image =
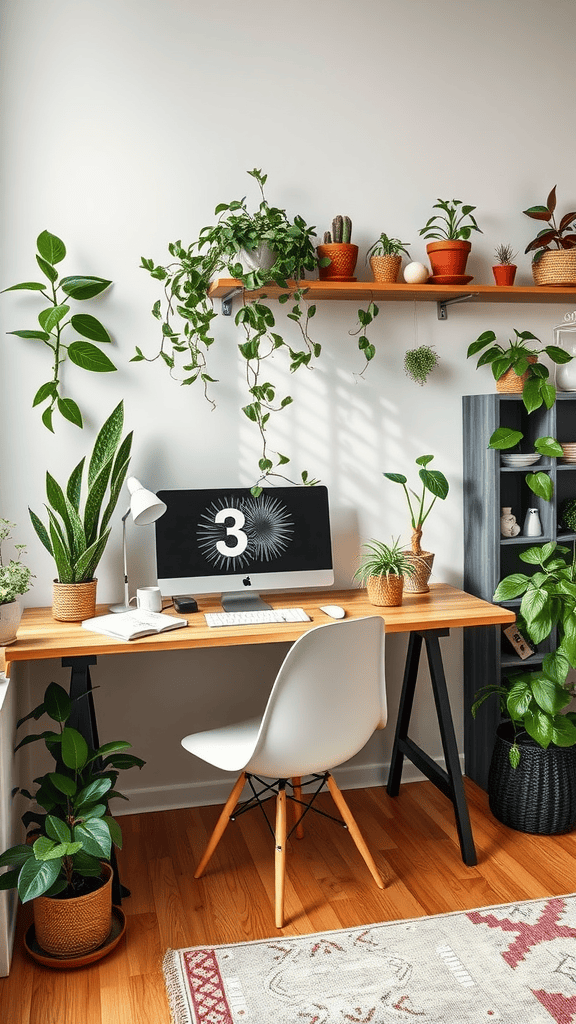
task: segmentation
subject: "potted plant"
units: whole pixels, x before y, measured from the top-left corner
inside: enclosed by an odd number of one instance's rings
[[[517,267],[513,262],[516,255],[511,244],[499,244],[495,250],[495,256],[497,263],[492,268],[493,273],[496,285],[501,286],[512,286],[514,283]]]
[[[383,473],[386,478],[402,486],[406,497],[412,526],[411,551],[404,553],[415,567],[414,575],[406,579],[406,591],[423,594],[429,590],[428,582],[432,569],[434,553],[422,550],[421,546],[422,528],[438,498],[444,501],[449,491],[449,483],[440,471],[427,469],[434,456],[425,455],[418,457],[415,461],[420,468],[418,473],[422,487],[420,494],[408,489],[406,475],[395,473]]]
[[[42,703],[17,723],[18,727],[30,719],[38,720],[45,713],[57,726],[23,739],[17,748],[40,739],[55,762],[54,768],[35,780],[39,788],[33,793],[25,789],[19,791],[39,808],[27,811],[21,819],[29,830],[27,843],[11,847],[0,856],[0,867],[8,866],[11,870],[0,875],[0,889],[16,888],[22,903],[33,900],[36,940],[43,951],[60,958],[81,956],[103,944],[110,933],[112,906],[111,889],[112,871],[109,862],[113,846],[122,847],[120,826],[108,812],[108,800],[122,795],[114,789],[120,770],[143,766],[144,760],[126,752],[131,745],[125,741],[112,741],[92,751],[80,733],[68,724],[75,703],[61,686],[52,682],[46,689]]]
[[[532,265],[533,278],[536,285],[554,285],[559,286],[576,284],[576,211],[565,213],[557,224],[554,216],[556,208],[556,185],[548,195],[546,206],[534,206],[522,212],[532,219],[547,222],[548,226],[542,229],[526,248],[525,253],[533,252]]]
[[[546,366],[537,360],[538,355],[546,353],[551,360],[557,364],[569,362],[573,357],[560,347],[552,345],[544,346],[536,349],[532,348],[530,342],[540,340],[529,331],[518,331],[514,329],[515,339],[510,339],[507,348],[497,342],[495,333],[491,330],[483,332],[468,348],[467,354],[468,358],[484,350],[477,362],[477,368],[483,365],[490,365],[496,384],[496,391],[503,393],[522,393],[523,401],[528,413],[538,409],[543,403],[550,409],[554,403],[556,391],[554,385],[549,382],[549,372]]]
[[[30,581],[33,575],[30,569],[22,563],[21,558],[26,552],[26,546],[22,544],[14,545],[18,556],[6,563],[2,551],[2,543],[11,538],[11,530],[16,528],[14,523],[0,517],[0,647],[10,644],[16,639],[17,630],[21,616],[21,608],[17,596],[27,593],[31,585]]]
[[[60,238],[45,230],[37,237],[36,263],[48,282],[27,281],[4,289],[5,292],[27,290],[41,294],[50,304],[38,313],[38,327],[7,332],[23,339],[42,342],[51,352],[52,377],[37,390],[32,406],[47,403],[42,413],[42,422],[53,433],[53,416],[56,411],[66,419],[79,427],[83,426],[81,411],[73,399],[63,396],[60,377],[62,365],[67,358],[76,365],[86,370],[102,373],[117,370],[107,354],[97,346],[103,343],[110,343],[111,339],[107,331],[97,318],[90,314],[74,312],[68,319],[70,299],[84,302],[98,295],[108,288],[112,282],[99,277],[74,275],[60,278],[56,267],[66,256],[66,247]],[[67,327],[71,329],[73,340],[66,344],[64,334]]]
[[[32,523],[39,538],[55,561],[57,573],[53,589],[53,616],[59,621],[78,621],[95,616],[96,584],[95,572],[106,546],[110,532],[109,522],[116,506],[129,464],[132,439],[132,431],[121,441],[123,422],[123,402],[121,401],[103,425],[96,439],[88,466],[86,496],[82,503],[82,491],[85,456],[71,473],[64,490],[47,471],[46,485],[48,524],[44,524],[35,512],[29,510]]]
[[[531,574],[515,573],[503,578],[495,592],[493,601],[511,602],[521,598],[518,620],[519,629],[536,645],[555,637],[553,649],[545,654],[540,670],[509,672],[505,685],[489,684],[478,691],[472,711],[476,714],[479,706],[493,693],[497,693],[505,720],[498,728],[496,745],[490,769],[489,783],[490,805],[496,817],[517,830],[545,834],[569,831],[576,823],[576,713],[565,711],[572,698],[567,682],[568,671],[576,666],[576,556],[573,550],[553,542],[520,551],[519,558],[536,570]]]
[[[399,539],[392,538],[392,545],[387,545],[379,540],[372,540],[363,544],[364,552],[361,563],[354,576],[366,586],[369,600],[374,606],[400,606],[402,603],[404,580],[413,577],[415,570],[411,562],[399,545]]]
[[[422,345],[415,349],[407,350],[404,357],[404,368],[407,375],[416,383],[422,386],[426,383],[428,376],[437,365],[439,361],[439,356],[431,345]]]
[[[437,240],[428,243],[426,247],[432,269],[432,277],[428,279],[434,283],[460,283],[456,279],[465,277],[466,263],[471,247],[469,238],[472,231],[481,231],[473,214],[476,206],[464,205],[459,199],[447,200],[438,199],[432,208],[441,210],[440,214],[432,215],[419,233],[423,237]],[[451,282],[445,279],[452,278]],[[466,280],[472,280],[468,276]]]
[[[323,243],[317,246],[319,261],[319,279],[342,282],[355,281],[354,272],[358,255],[358,246],[351,243],[352,226],[351,217],[339,215],[332,220],[332,231],[325,231],[323,238]]]
[[[366,255],[366,260],[369,260],[373,275],[375,281],[391,283],[396,283],[401,266],[403,253],[410,260],[410,255],[406,247],[410,243],[405,243],[396,238],[390,238],[383,232],[369,249]]]
[[[235,318],[235,323],[245,331],[245,338],[238,350],[246,365],[248,400],[241,410],[260,432],[262,444],[259,466],[260,477],[253,493],[260,493],[262,480],[271,475],[281,476],[290,459],[279,452],[271,453],[267,444],[267,427],[271,414],[287,407],[292,401],[291,395],[280,397],[269,376],[263,377],[267,360],[283,352],[288,356],[291,372],[309,364],[320,355],[320,345],[313,343],[308,332],[309,322],[315,313],[315,306],[308,305],[305,298],[306,289],[295,284],[308,271],[315,271],[319,263],[311,240],[316,231],[298,215],[289,220],[285,210],[269,205],[263,190],[268,176],[255,168],[247,173],[258,182],[262,200],[254,213],[249,210],[245,198],[216,205],[217,223],[201,230],[197,239],[186,248],[178,241],[167,246],[173,260],[167,265],[156,264],[152,259],[142,258],[141,267],[164,286],[164,300],[155,301],[152,312],[161,325],[161,344],[156,355],[147,358],[138,346],[132,361],[153,361],[159,359],[167,366],[171,376],[188,386],[198,383],[209,403],[215,406],[209,390],[216,380],[209,372],[208,353],[214,343],[213,322],[217,316],[208,293],[212,279],[223,272],[238,281],[243,289],[256,290],[272,282],[286,291],[280,297],[281,305],[291,301],[288,316],[300,329],[302,346],[287,341],[279,334],[275,316],[264,295],[244,301]],[[306,471],[302,476],[304,484],[309,481]]]

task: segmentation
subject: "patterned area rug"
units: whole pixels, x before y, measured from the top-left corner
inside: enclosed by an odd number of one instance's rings
[[[164,960],[165,978],[174,1024],[382,1024],[399,1021],[421,1024],[569,1024],[576,1022],[576,894],[302,936],[277,938],[237,944],[167,951]]]

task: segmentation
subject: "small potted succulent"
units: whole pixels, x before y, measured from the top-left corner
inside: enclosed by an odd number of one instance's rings
[[[410,255],[406,247],[409,243],[402,242],[396,238],[390,238],[383,232],[368,250],[365,259],[369,260],[375,282],[393,283],[397,281],[401,266],[403,253],[410,260]]]
[[[406,591],[425,594],[429,589],[428,582],[432,569],[434,554],[421,548],[422,528],[437,499],[445,500],[449,491],[449,483],[440,471],[427,469],[434,456],[425,454],[415,459],[416,465],[420,467],[418,473],[422,487],[421,493],[417,493],[412,489],[408,489],[406,476],[398,473],[383,473],[387,479],[402,486],[407,500],[412,529],[411,551],[403,552],[413,564],[415,571],[412,577],[406,579]],[[411,493],[414,501],[410,498]]]
[[[22,612],[18,599],[20,595],[27,593],[31,585],[30,581],[33,575],[30,569],[22,563],[21,558],[27,552],[24,544],[14,544],[17,554],[16,558],[6,562],[2,550],[2,543],[11,538],[11,531],[16,528],[14,524],[5,519],[0,518],[0,647],[5,646],[15,641],[18,627]]]
[[[469,239],[472,231],[481,231],[473,214],[476,206],[464,205],[458,199],[446,200],[438,199],[433,208],[442,212],[431,216],[419,234],[425,238],[434,239],[426,247],[432,269],[432,283],[450,283],[445,278],[460,278],[465,276],[466,264],[471,247]],[[435,282],[433,278],[439,278],[439,281]],[[460,283],[452,279],[452,283]]]
[[[422,386],[426,383],[428,376],[437,365],[439,361],[439,356],[431,345],[422,345],[415,349],[407,350],[404,357],[404,368],[407,375],[416,383]]]
[[[387,545],[379,540],[371,540],[363,545],[364,550],[361,563],[354,577],[366,585],[369,601],[376,606],[398,607],[402,604],[404,581],[414,576],[415,569],[405,552],[399,547],[399,539],[392,538],[392,545]]]
[[[317,246],[319,265],[319,280],[326,280],[344,282],[355,281],[354,272],[358,255],[358,246],[351,243],[352,225],[350,217],[337,215],[332,222],[332,231],[325,231],[323,238],[323,243]]]
[[[526,248],[525,253],[533,252],[532,265],[533,278],[536,285],[576,285],[576,211],[567,212],[557,224],[554,216],[556,208],[556,185],[547,196],[546,206],[534,206],[522,212],[531,219],[546,222],[548,226],[542,229]]]
[[[495,256],[497,263],[492,268],[493,273],[496,285],[503,286],[510,286],[514,284],[517,267],[513,262],[516,255],[511,244],[499,244],[495,250]]]
[[[503,393],[522,393],[524,404],[529,413],[536,410],[544,403],[548,409],[554,404],[556,391],[554,385],[549,382],[549,369],[537,360],[538,355],[544,353],[556,364],[562,364],[570,361],[574,357],[558,346],[549,345],[534,349],[529,343],[540,340],[529,331],[518,331],[514,329],[515,339],[510,339],[507,348],[497,342],[495,333],[491,330],[483,332],[468,348],[467,358],[482,352],[476,366],[489,365],[496,383],[496,391]]]

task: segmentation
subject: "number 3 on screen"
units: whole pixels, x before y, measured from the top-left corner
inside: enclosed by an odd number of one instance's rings
[[[214,519],[215,523],[226,523],[226,539],[217,541],[216,548],[220,555],[230,557],[236,557],[242,554],[248,545],[248,536],[242,529],[245,523],[245,516],[239,509],[233,508],[224,508],[217,512]],[[226,521],[232,519],[232,524]],[[234,543],[229,543],[232,538]]]

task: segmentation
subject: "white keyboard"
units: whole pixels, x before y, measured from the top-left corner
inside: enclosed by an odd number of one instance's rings
[[[289,608],[235,612],[227,612],[205,613],[205,620],[209,627],[245,625],[286,622],[297,622],[310,621],[310,617],[303,608],[291,607]]]

